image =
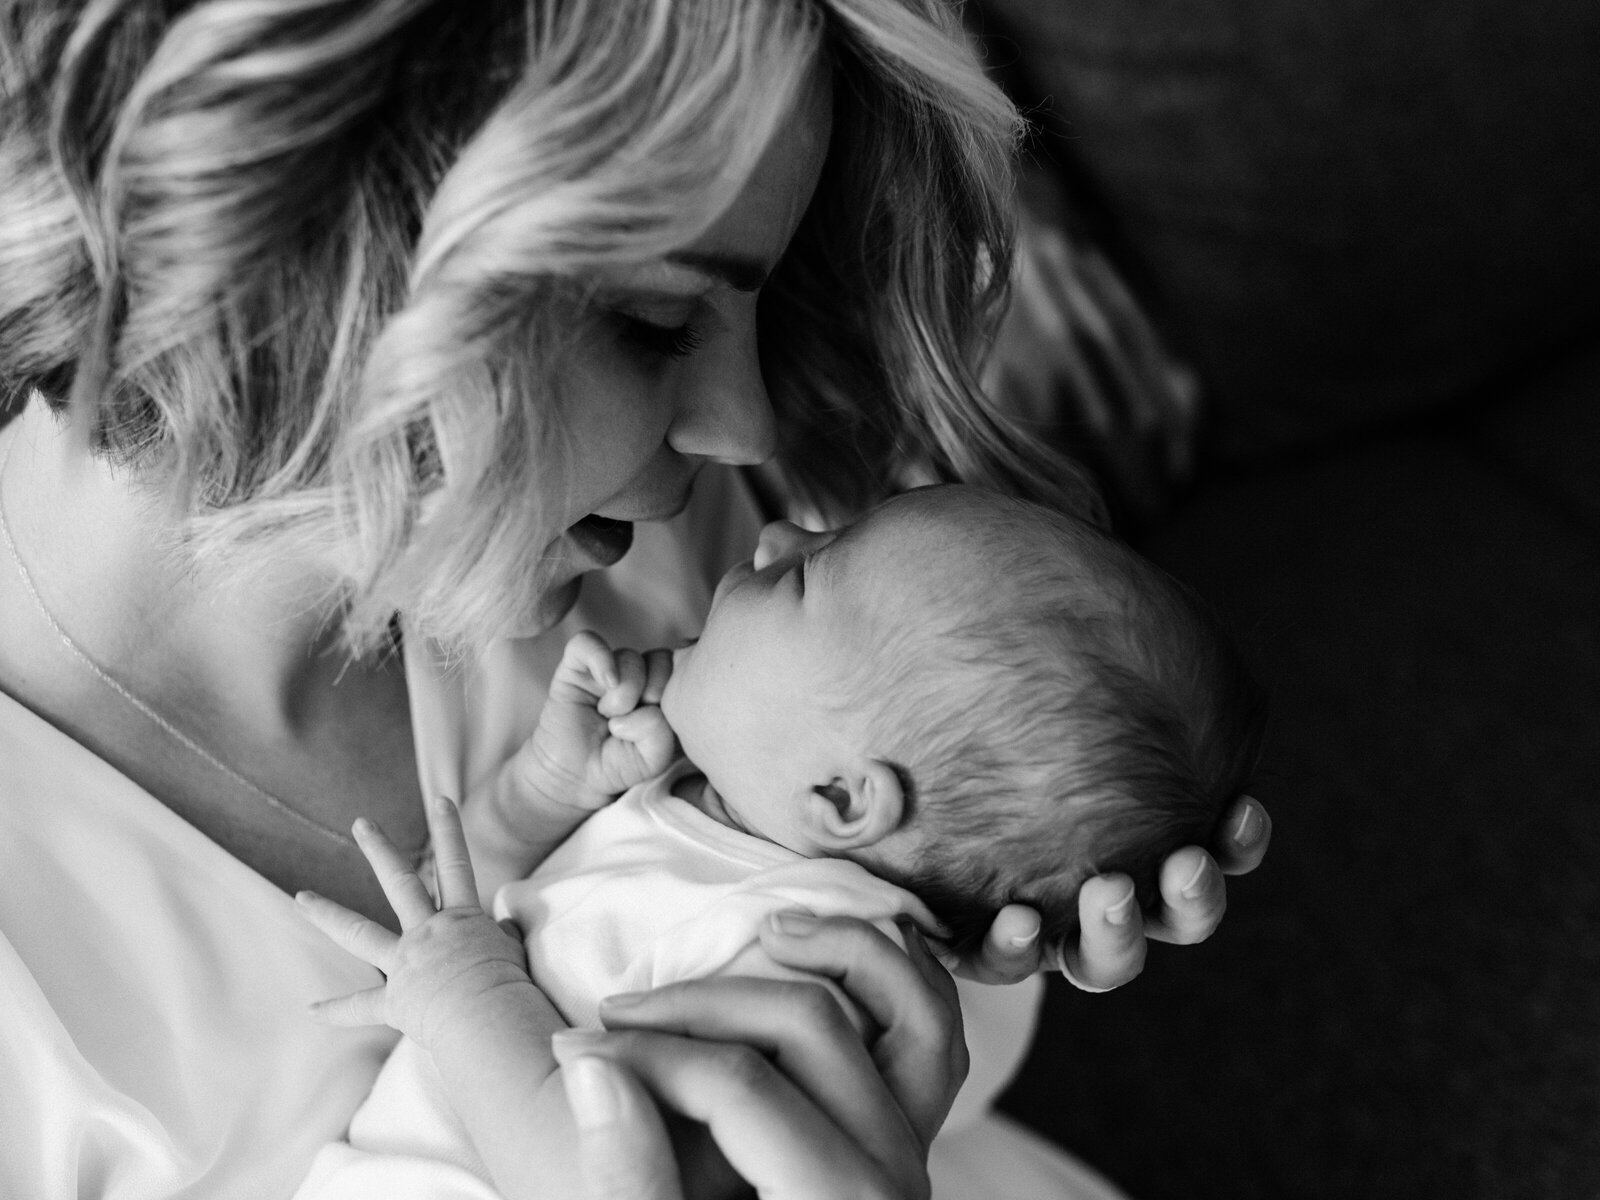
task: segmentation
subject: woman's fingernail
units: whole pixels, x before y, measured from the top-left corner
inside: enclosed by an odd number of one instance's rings
[[[814,932],[819,923],[816,917],[805,913],[789,911],[776,913],[770,919],[774,929],[781,934],[791,936],[802,937]]]
[[[376,827],[370,819],[365,817],[359,817],[354,822],[352,828],[353,832],[358,836],[365,836],[374,832]]]
[[[1181,887],[1181,894],[1187,899],[1197,899],[1206,891],[1209,880],[1209,874],[1212,869],[1212,860],[1208,857],[1204,857],[1189,880]]]
[[[1250,801],[1246,805],[1245,809],[1233,834],[1233,842],[1242,847],[1248,847],[1254,843],[1260,835],[1263,824],[1259,810],[1254,802]]]
[[[600,1003],[602,1008],[617,1009],[635,1007],[642,1003],[646,993],[632,992],[630,993],[621,993],[603,998]]]
[[[1036,926],[1026,934],[1016,935],[1010,938],[1009,945],[1015,949],[1024,949],[1034,944],[1038,938],[1040,931],[1040,927]]]
[[[1120,926],[1127,924],[1131,918],[1136,896],[1135,888],[1130,887],[1124,896],[1105,910],[1105,920],[1109,925]]]
[[[605,1036],[602,1031],[583,1029],[565,1029],[551,1034],[552,1049],[558,1057],[581,1054],[600,1044]]]
[[[453,800],[448,796],[441,793],[435,797],[434,806],[436,811],[441,814],[448,814],[453,811],[456,807]]]
[[[616,1123],[622,1115],[623,1098],[612,1068],[602,1060],[592,1056],[580,1056],[563,1065],[563,1075],[567,1098],[577,1124],[581,1129],[593,1129]]]

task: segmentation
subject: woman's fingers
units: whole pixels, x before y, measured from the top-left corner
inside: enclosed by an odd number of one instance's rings
[[[849,1131],[861,1147],[893,1179],[915,1179],[923,1169],[921,1150],[925,1144],[888,1088],[877,1067],[836,1000],[820,983],[729,976],[671,985],[650,992],[612,998],[602,1005],[602,1017],[609,1029],[645,1029],[709,1041],[741,1043],[759,1050],[840,1128]]]
[[[565,1065],[590,1054],[628,1067],[662,1102],[709,1127],[713,1138],[736,1170],[766,1200],[799,1200],[825,1196],[889,1197],[909,1194],[902,1188],[897,1191],[855,1143],[757,1050],[745,1045],[701,1041],[646,1031],[595,1033],[564,1030],[551,1039],[556,1059]],[[926,1196],[926,1174],[914,1193]]]
[[[355,839],[372,869],[385,895],[400,921],[403,930],[425,921],[437,911],[434,901],[410,863],[376,824],[366,818],[360,818],[352,825]]]
[[[1224,874],[1234,875],[1248,873],[1259,865],[1268,849],[1272,831],[1271,819],[1262,803],[1250,796],[1241,796],[1225,815],[1211,851]]]
[[[301,891],[295,898],[299,910],[323,933],[343,949],[387,974],[394,966],[398,935],[369,919],[312,891]]]
[[[884,934],[866,922],[844,918],[820,919],[797,913],[781,913],[761,931],[762,945],[776,962],[830,976],[869,1014],[883,1031],[871,1050],[882,1078],[926,1145],[940,1127],[967,1072],[968,1058],[954,983],[916,936],[907,936],[908,951],[903,951]]]
[[[1164,861],[1160,874],[1161,907],[1147,916],[1140,911],[1132,882],[1126,876],[1110,875],[1089,880],[1079,893],[1081,931],[1078,948],[1062,948],[1062,974],[1085,991],[1106,991],[1131,981],[1142,970],[1149,941],[1189,945],[1205,940],[1218,928],[1225,914],[1227,901],[1223,870],[1207,851],[1191,845],[1175,851]],[[1237,872],[1250,870],[1260,861],[1270,837],[1270,822],[1259,803],[1247,797],[1238,802],[1230,814],[1227,837],[1232,847],[1229,860]]]
[[[458,809],[450,798],[442,795],[434,798],[428,807],[428,826],[434,853],[435,872],[438,885],[440,908],[461,907],[477,908],[480,904],[474,872]]]
[[[678,1170],[668,1135],[657,1109],[642,1085],[626,1069],[593,1055],[570,1056],[563,1065],[563,1082],[578,1131],[578,1154],[586,1187],[585,1200],[682,1200]]]
[[[1040,969],[1042,952],[1039,937],[1041,923],[1038,911],[1023,905],[1008,905],[997,914],[977,955],[954,963],[952,969],[959,975],[985,984],[1011,984],[1030,976]]]
[[[1080,936],[1078,946],[1060,947],[1062,973],[1073,984],[1086,991],[1109,991],[1130,981],[1142,971],[1147,949],[1143,921],[1132,880],[1125,875],[1107,875],[1088,879],[1079,892]]]
[[[1192,944],[1205,940],[1220,924],[1226,909],[1226,888],[1224,876],[1216,863],[1208,853],[1191,845],[1174,852],[1163,864],[1160,876],[1162,907],[1146,921],[1146,934],[1152,940],[1180,944]]]

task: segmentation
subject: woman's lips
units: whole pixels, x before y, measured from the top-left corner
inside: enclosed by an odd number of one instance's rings
[[[631,522],[590,515],[566,529],[566,535],[586,557],[592,559],[597,567],[608,567],[621,560],[632,545],[634,528]]]

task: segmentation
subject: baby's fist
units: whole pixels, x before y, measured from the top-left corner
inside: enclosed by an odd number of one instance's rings
[[[660,709],[655,703],[635,708],[608,721],[608,730],[614,740],[631,748],[632,754],[623,756],[625,765],[619,764],[629,775],[638,774],[624,785],[624,789],[659,774],[669,766],[676,755],[676,738]]]

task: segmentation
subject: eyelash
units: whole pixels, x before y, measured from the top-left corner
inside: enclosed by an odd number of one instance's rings
[[[662,358],[679,359],[692,355],[703,343],[703,336],[693,324],[677,326],[661,326],[635,317],[619,314],[622,332],[627,339],[645,351]]]

